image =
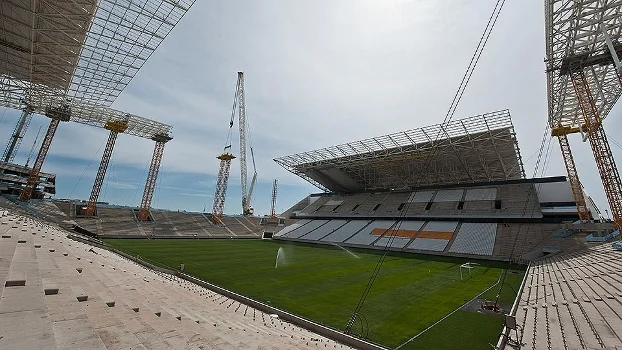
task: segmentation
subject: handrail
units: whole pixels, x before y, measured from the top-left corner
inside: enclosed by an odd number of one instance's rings
[[[529,273],[529,269],[531,268],[531,261],[528,266],[518,291],[514,302],[510,311],[507,315],[515,316],[517,311],[520,299]],[[503,349],[507,342],[509,334],[510,328],[509,330],[505,324],[498,341],[494,349]]]

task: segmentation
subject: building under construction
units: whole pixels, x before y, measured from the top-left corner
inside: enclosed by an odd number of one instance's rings
[[[110,107],[134,76],[193,4],[193,0],[171,2],[153,0],[146,3],[129,2],[123,6],[112,0],[68,2],[36,2],[16,0],[1,3],[0,26],[4,29],[0,34],[0,88],[0,105],[23,111],[3,153],[3,179],[8,192],[16,194],[19,189],[19,201],[25,202],[54,192],[54,175],[42,173],[42,169],[56,132],[62,123],[73,122],[106,129],[110,132],[86,209],[78,214],[89,216],[97,215],[96,205],[118,135],[122,133],[147,139],[156,142],[137,217],[141,220],[150,220],[149,211],[165,143],[172,139],[171,126]],[[32,166],[22,167],[12,164],[33,115],[46,116],[50,121]]]
[[[32,169],[28,167],[12,163],[0,162],[0,193],[10,195],[18,196],[26,184]],[[56,194],[56,175],[43,172],[39,172],[39,182],[32,194],[32,198],[37,199],[53,196]]]

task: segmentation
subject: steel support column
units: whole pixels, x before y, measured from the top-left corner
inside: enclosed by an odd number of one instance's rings
[[[9,163],[13,161],[25,134],[31,121],[32,117],[32,113],[33,109],[29,106],[26,106],[22,111],[21,116],[16,125],[10,139],[7,143],[5,150],[2,156],[2,161]]]
[[[622,183],[604,130],[602,124],[602,120],[597,109],[584,73],[580,71],[572,73],[572,82],[584,119],[590,143],[609,204],[612,213],[613,219],[618,229],[622,229]]]
[[[590,220],[590,212],[586,205],[586,203],[582,187],[576,167],[569,144],[567,134],[559,134],[557,137],[559,142],[562,155],[566,168],[569,182],[571,187],[579,218],[582,221],[586,221]]]
[[[86,216],[94,216],[96,208],[96,203],[98,199],[108,166],[118,134],[117,132],[111,131],[108,138],[95,180],[89,200],[87,204],[87,208],[84,214]]]
[[[39,175],[57,129],[61,121],[69,121],[72,113],[71,107],[67,104],[64,104],[59,106],[51,106],[46,108],[45,113],[46,116],[52,119],[47,130],[40,149],[28,179],[26,185],[22,190],[20,194],[20,201],[25,202],[29,201],[39,182]]]
[[[148,173],[141,203],[138,214],[138,220],[143,221],[150,221],[150,208],[151,202],[155,188],[160,165],[164,150],[165,143],[173,139],[167,135],[157,135],[152,139],[156,142],[152,158],[150,168]]]
[[[104,150],[98,171],[94,183],[90,197],[88,202],[86,211],[83,215],[87,216],[91,216],[95,215],[96,205],[106,173],[113,151],[118,134],[124,132],[127,128],[127,122],[123,121],[119,122],[110,121],[106,123],[105,128],[110,131],[106,146]]]
[[[230,168],[232,159],[236,157],[229,153],[224,153],[216,158],[220,160],[220,164],[215,193],[212,214],[212,222],[215,224],[220,224],[224,209],[226,194],[230,172]]]
[[[26,185],[22,190],[20,194],[20,201],[25,202],[29,201],[39,181],[39,175],[57,129],[60,122],[60,119],[52,119],[45,135],[40,149],[31,171]]]

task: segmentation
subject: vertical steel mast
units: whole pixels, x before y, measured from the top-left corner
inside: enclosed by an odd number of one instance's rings
[[[248,196],[247,173],[246,150],[246,112],[244,86],[244,72],[238,72],[237,93],[238,116],[239,130],[240,153],[239,157],[240,161],[241,181],[242,207],[244,215],[248,215],[250,211],[250,201]]]

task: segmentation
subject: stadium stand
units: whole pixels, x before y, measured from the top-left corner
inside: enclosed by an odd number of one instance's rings
[[[330,200],[331,200],[333,196],[310,196],[309,199],[309,203],[311,203],[300,212],[303,213],[312,213],[319,210],[320,208]]]
[[[585,348],[590,349],[603,348],[612,349],[622,347],[622,341],[619,335],[622,331],[622,310],[620,300],[622,300],[622,288],[620,252],[614,249],[611,244],[602,244],[572,253],[551,256],[531,263],[513,309],[518,328],[514,330],[504,329],[497,348],[504,348],[511,337],[511,344],[521,344],[522,349],[569,348]]]
[[[437,203],[444,202],[456,202],[461,201],[464,193],[464,189],[451,189],[449,190],[441,190],[437,191],[435,196],[434,197],[433,201]]]
[[[312,220],[306,224],[295,229],[289,232],[285,235],[285,237],[292,238],[299,238],[320,227],[328,222],[328,220]]]
[[[345,201],[333,212],[340,213],[350,213],[356,210],[369,196],[366,192],[361,194],[357,194],[349,195],[345,196]]]
[[[395,224],[395,221],[381,220],[372,221],[372,222],[363,228],[354,235],[346,240],[345,242],[350,244],[363,245],[369,245],[378,239],[381,235]]]
[[[305,197],[281,215],[284,217],[289,217],[293,215],[298,213],[305,208],[310,204],[309,197]]]
[[[371,234],[384,235],[376,241],[373,245],[380,247],[403,248],[418,234],[420,229],[426,223],[421,221],[405,221],[395,226],[393,230],[373,229]]]
[[[497,223],[462,223],[457,233],[454,241],[449,250],[449,252],[467,254],[492,256],[497,232]]]
[[[249,228],[250,224],[247,220],[241,221],[240,218],[231,216],[223,216],[222,221],[228,230],[232,232],[232,234],[238,236],[253,235],[257,235],[256,231]],[[253,229],[256,226],[252,225]]]
[[[406,203],[411,194],[407,192],[400,193],[396,193],[389,195],[382,206],[376,211],[379,215],[390,214],[395,214],[399,215],[401,211],[406,205]]]
[[[387,193],[372,193],[366,198],[354,212],[360,214],[374,214],[383,206],[383,202],[388,198],[389,194]]]
[[[98,206],[97,217],[90,218],[76,217],[72,212],[72,208],[84,204],[65,201],[34,201],[28,206],[35,210],[39,210],[48,216],[36,215],[40,217],[55,223],[68,222],[76,224],[90,231],[104,237],[142,236],[159,237],[260,237],[264,229],[261,223],[261,218],[255,217],[224,216],[222,225],[213,225],[209,219],[208,215],[201,213],[160,210],[151,209],[152,222],[137,221],[133,208],[104,205]]]
[[[312,220],[308,219],[302,219],[296,221],[280,230],[275,236],[285,236],[291,232],[310,222]]]
[[[489,188],[481,188],[467,189],[465,196],[464,201],[493,201],[497,199],[497,188],[493,187]]]
[[[431,191],[423,190],[425,191],[421,191],[413,192],[411,195],[408,200],[409,203],[426,203],[431,202],[436,192],[435,191]]]
[[[338,229],[334,231],[330,234],[322,238],[321,241],[325,242],[334,243],[341,243],[358,232],[369,224],[372,220],[352,220],[347,223]]]
[[[151,270],[112,252],[70,239],[64,232],[46,223],[3,209],[0,213],[0,279],[1,284],[0,315],[0,349],[47,349],[64,348],[87,349],[139,348],[156,349],[203,349],[260,348],[280,349],[330,347],[335,349],[348,347],[267,314],[259,310],[172,275]]]
[[[408,249],[416,250],[429,251],[434,251],[441,252],[445,250],[445,248],[450,241],[445,239],[421,238],[416,238],[413,242],[408,245]]]
[[[452,238],[458,224],[458,222],[448,221],[450,222],[442,221],[428,221],[423,227],[417,236],[407,247],[409,249],[429,251],[436,251],[441,252],[445,250],[445,248]]]
[[[352,218],[371,217],[385,218],[402,216],[408,218],[426,218],[433,219],[445,217],[460,218],[486,218],[490,219],[509,218],[515,219],[522,218],[542,218],[543,214],[540,208],[538,197],[538,189],[542,184],[527,179],[524,183],[499,183],[493,187],[489,185],[473,186],[468,187],[456,185],[458,188],[404,192],[395,191],[382,193],[363,193],[348,195],[333,195],[329,194],[308,196],[307,199],[319,198],[302,210],[297,211],[290,209],[285,213],[291,213],[289,217],[303,218],[308,217],[326,218],[331,217],[348,217]],[[558,181],[565,182],[565,178],[558,178]]]
[[[347,220],[334,219],[336,220],[331,220],[324,224],[325,225],[320,226],[304,235],[300,237],[301,239],[315,241],[319,240],[338,229],[347,223]]]

